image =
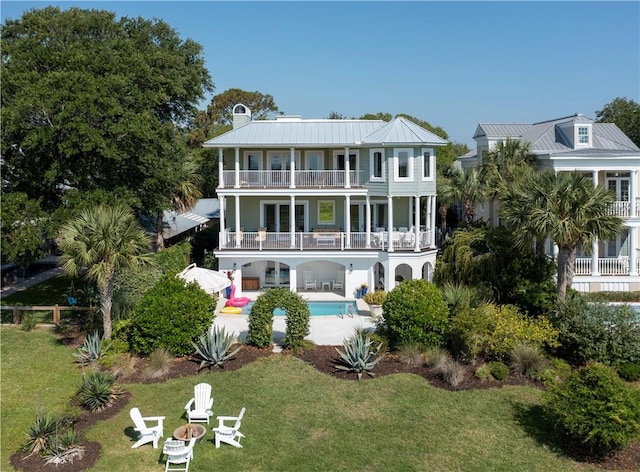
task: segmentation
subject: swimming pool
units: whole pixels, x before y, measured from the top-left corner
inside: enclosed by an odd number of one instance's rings
[[[308,304],[311,316],[338,316],[358,314],[357,306],[355,301],[346,302],[324,301],[310,301]],[[248,315],[254,302],[251,302],[244,307],[243,306],[242,315]],[[285,312],[277,308],[274,312],[274,316],[284,316]]]

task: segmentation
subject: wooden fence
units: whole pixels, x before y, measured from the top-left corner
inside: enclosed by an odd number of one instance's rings
[[[98,307],[61,306],[60,305],[46,306],[15,306],[1,305],[0,310],[12,310],[13,314],[13,324],[20,324],[21,320],[21,311],[53,311],[53,324],[58,325],[60,324],[61,314],[62,311],[94,311],[98,310]]]

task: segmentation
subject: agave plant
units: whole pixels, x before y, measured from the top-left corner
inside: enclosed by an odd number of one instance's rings
[[[338,369],[357,373],[358,379],[360,379],[365,371],[369,376],[373,377],[376,375],[371,371],[382,359],[385,353],[377,357],[382,347],[381,343],[374,349],[370,349],[373,343],[368,333],[359,329],[354,335],[343,342],[344,352],[336,348],[343,362],[334,366]]]
[[[109,346],[106,346],[103,351],[103,338],[99,336],[98,331],[96,331],[92,334],[88,334],[85,339],[83,345],[78,348],[78,352],[73,354],[82,364],[88,364],[96,361],[100,359],[104,353],[108,350]]]
[[[81,444],[83,437],[82,433],[70,428],[51,437],[44,451],[45,463],[56,465],[70,463],[77,459],[81,459],[84,455],[85,449]]]
[[[202,359],[199,370],[208,366],[209,368],[217,366],[223,367],[223,364],[230,359],[238,352],[240,348],[235,349],[233,352],[229,352],[234,339],[234,335],[226,333],[224,327],[220,328],[211,326],[205,335],[200,336],[199,343],[191,342],[198,354]]]
[[[96,371],[84,376],[79,392],[79,395],[82,405],[90,411],[98,412],[103,410],[112,404],[118,396],[123,393],[119,386],[116,385],[114,376],[108,373]]]
[[[41,412],[38,412],[36,416],[36,421],[29,429],[27,442],[23,448],[31,454],[38,453],[45,450],[50,439],[56,432],[60,424],[60,420],[52,415]]]

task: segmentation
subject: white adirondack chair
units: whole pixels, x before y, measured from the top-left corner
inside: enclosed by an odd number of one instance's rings
[[[193,457],[193,448],[197,438],[193,438],[187,443],[184,441],[171,439],[166,441],[162,453],[167,455],[165,471],[188,471],[190,461]],[[183,467],[170,467],[172,465],[181,466]]]
[[[163,422],[165,418],[164,416],[143,417],[137,407],[130,409],[130,416],[135,426],[134,430],[139,433],[138,441],[132,445],[132,448],[136,448],[146,443],[153,442],[153,447],[158,449],[158,443],[163,434]],[[154,421],[158,423],[154,426],[147,426],[146,421]]]
[[[211,394],[212,385],[205,383],[201,383],[194,386],[194,397],[186,404],[185,408],[189,423],[200,422],[205,422],[209,425],[209,419],[212,415],[212,408],[214,400]]]
[[[241,426],[241,421],[245,412],[244,406],[237,417],[233,416],[218,416],[217,418],[219,423],[218,427],[212,429],[215,434],[215,444],[216,448],[219,448],[222,442],[241,448],[240,439],[245,437],[239,430]],[[232,421],[235,423],[231,426],[224,425],[225,421]]]
[[[309,270],[305,270],[304,273],[304,282],[305,290],[312,290],[310,289],[316,290],[317,288],[316,280],[313,277],[313,272]]]

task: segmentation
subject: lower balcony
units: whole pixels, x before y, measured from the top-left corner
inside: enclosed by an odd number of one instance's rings
[[[597,258],[597,271],[594,270],[592,258],[577,258],[575,263],[574,274],[576,276],[588,276],[596,273],[603,276],[608,275],[614,276],[623,275],[630,275],[631,271],[630,261],[628,257],[623,257],[619,258]],[[640,272],[640,258],[636,262],[636,273]]]
[[[300,251],[309,250],[375,250],[388,251],[391,245],[394,251],[405,251],[426,250],[434,248],[433,236],[431,231],[419,231],[416,237],[416,232],[402,231],[382,232],[353,232],[349,233],[336,231],[297,232],[293,234],[286,232],[269,232],[260,230],[253,232],[242,231],[238,232],[220,232],[219,237],[219,250],[230,249],[255,250],[296,250]]]

